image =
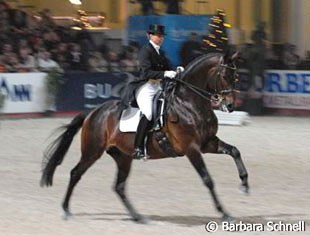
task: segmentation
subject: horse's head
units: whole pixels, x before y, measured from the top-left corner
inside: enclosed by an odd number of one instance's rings
[[[211,90],[213,90],[213,94],[211,97],[212,103],[217,106],[223,111],[228,112],[234,112],[235,90],[235,84],[238,78],[237,69],[235,63],[239,55],[238,51],[231,56],[227,55],[221,56],[216,66],[216,75],[211,79],[210,79],[212,86]]]
[[[237,79],[237,68],[235,62],[239,56],[237,52],[231,56],[227,55],[215,54],[210,54],[199,57],[187,66],[183,74],[181,79],[178,79],[178,82],[184,85],[190,92],[195,94],[201,97],[205,100],[210,100],[212,107],[219,107],[222,111],[231,112],[234,110],[234,98],[235,100],[234,89],[235,83]]]

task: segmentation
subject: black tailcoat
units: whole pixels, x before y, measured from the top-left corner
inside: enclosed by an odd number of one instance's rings
[[[134,94],[135,90],[144,84],[151,79],[159,80],[164,79],[164,72],[168,70],[172,70],[170,62],[164,54],[164,52],[160,50],[160,54],[159,55],[153,46],[149,43],[140,49],[138,58],[139,60],[139,69],[140,67],[139,73],[141,74],[132,81],[130,81],[127,85],[125,94],[123,94],[123,101],[125,105],[134,100]]]

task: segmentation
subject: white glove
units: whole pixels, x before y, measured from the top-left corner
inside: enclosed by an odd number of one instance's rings
[[[176,72],[174,71],[165,71],[164,73],[164,77],[168,77],[168,78],[172,79],[176,76]]]
[[[178,73],[182,73],[184,71],[184,67],[180,66],[179,65],[176,69],[177,74]]]

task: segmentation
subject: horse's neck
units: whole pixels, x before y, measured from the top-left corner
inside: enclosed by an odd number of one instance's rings
[[[199,116],[201,117],[207,115],[209,111],[213,112],[210,100],[196,93],[184,85],[182,84],[178,84],[173,97],[172,100],[172,107],[174,107],[178,113],[182,113],[187,115],[185,116]],[[202,85],[200,84],[194,83],[190,81],[185,81],[187,82],[202,89],[203,89]]]

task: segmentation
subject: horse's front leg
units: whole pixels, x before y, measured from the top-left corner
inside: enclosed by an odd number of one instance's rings
[[[228,144],[221,140],[217,137],[215,136],[213,139],[209,140],[207,145],[203,147],[202,152],[207,153],[213,153],[226,154],[230,155],[233,159],[237,167],[240,179],[241,179],[241,190],[246,193],[249,193],[248,174],[245,166],[241,157],[240,151],[234,146]]]
[[[216,208],[220,213],[222,213],[224,221],[225,220],[231,220],[232,218],[225,211],[218,198],[214,188],[214,184],[212,179],[210,175],[202,158],[202,154],[198,151],[200,150],[192,149],[190,150],[189,150],[187,154],[186,154],[192,164],[200,176],[203,182],[209,189]]]

